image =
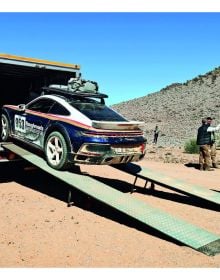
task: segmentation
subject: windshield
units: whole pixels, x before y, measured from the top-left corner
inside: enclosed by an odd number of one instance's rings
[[[82,102],[72,101],[69,104],[71,105],[89,118],[89,119],[99,121],[127,121],[127,120],[111,109],[105,105],[97,102],[98,101],[92,100],[86,100]]]

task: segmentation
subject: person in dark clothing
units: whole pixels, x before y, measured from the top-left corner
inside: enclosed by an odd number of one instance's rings
[[[203,129],[205,129],[206,125],[206,119],[202,119],[202,125],[203,126],[199,127],[197,135],[197,145],[201,146],[199,148],[199,162],[200,170],[203,170],[205,161],[205,156],[207,152],[203,147],[203,145],[199,145],[201,136]]]
[[[215,141],[213,137],[214,136],[214,132],[220,130],[220,124],[216,127],[211,127],[210,125],[212,120],[213,119],[209,117],[205,120],[204,118],[202,121],[202,126],[199,127],[197,135],[197,143],[200,147],[200,153],[199,158],[200,170],[211,171],[211,163],[214,168],[218,168],[217,164],[216,163],[216,151],[213,146]],[[211,159],[211,151],[213,148],[212,157],[212,162]]]
[[[207,120],[207,125],[209,126],[208,130],[211,135],[210,153],[211,159],[211,163],[213,168],[219,168],[218,164],[217,166],[216,156],[217,152],[216,154],[216,145],[215,132],[219,130],[218,126],[216,127],[211,127],[212,121],[213,119],[210,117],[208,117]]]
[[[157,125],[156,126],[154,132],[154,136],[153,143],[156,144],[157,144],[158,137],[159,135],[159,129]]]

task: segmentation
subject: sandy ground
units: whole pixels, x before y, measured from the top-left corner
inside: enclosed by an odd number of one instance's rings
[[[173,240],[157,232],[82,194],[77,191],[73,193],[74,206],[67,208],[68,186],[38,169],[20,169],[17,164],[0,164],[0,268],[27,267],[37,268],[41,267],[88,268],[204,268],[220,268],[220,254],[215,256],[207,256]],[[119,190],[173,215],[216,234],[220,236],[220,222],[219,207],[209,203],[157,186],[152,196],[143,192],[144,180],[138,179],[136,185],[136,190],[133,194],[129,194],[131,186],[134,181],[134,177],[108,166],[81,166],[81,172],[85,172],[99,180]],[[198,184],[210,189],[220,192],[220,169],[212,172],[201,172],[190,163],[191,157],[188,164],[176,163],[165,163],[155,160],[148,160],[147,158],[140,162],[140,165],[150,168],[174,178],[182,179],[188,182]]]

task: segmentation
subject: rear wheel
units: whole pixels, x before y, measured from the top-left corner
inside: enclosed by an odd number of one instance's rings
[[[63,136],[60,132],[55,131],[51,133],[48,135],[45,145],[45,152],[46,158],[48,165],[55,169],[60,170],[66,169],[68,166],[68,147],[66,142]]]
[[[4,114],[2,114],[1,119],[1,126],[2,124],[1,133],[1,140],[3,141],[7,141],[9,139],[10,133],[10,126],[9,121],[6,115]]]

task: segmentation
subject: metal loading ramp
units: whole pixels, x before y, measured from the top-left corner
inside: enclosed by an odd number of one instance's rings
[[[167,175],[163,174],[147,168],[141,167],[138,165],[131,163],[129,163],[125,165],[114,165],[114,168],[118,169],[125,172],[135,176],[154,183],[169,189],[180,192],[181,193],[200,198],[218,205],[220,205],[220,193],[210,190],[202,186],[191,184],[182,180],[172,178]]]
[[[11,143],[9,144],[4,144],[3,147],[13,152],[48,173],[58,178],[72,187],[81,191],[94,198],[143,223],[190,247],[207,255],[214,255],[220,253],[220,236],[207,231],[175,217],[145,203],[135,198],[131,197],[131,195],[122,193],[99,181],[85,175],[73,173],[66,171],[58,171],[49,167],[43,159],[36,155]]]

